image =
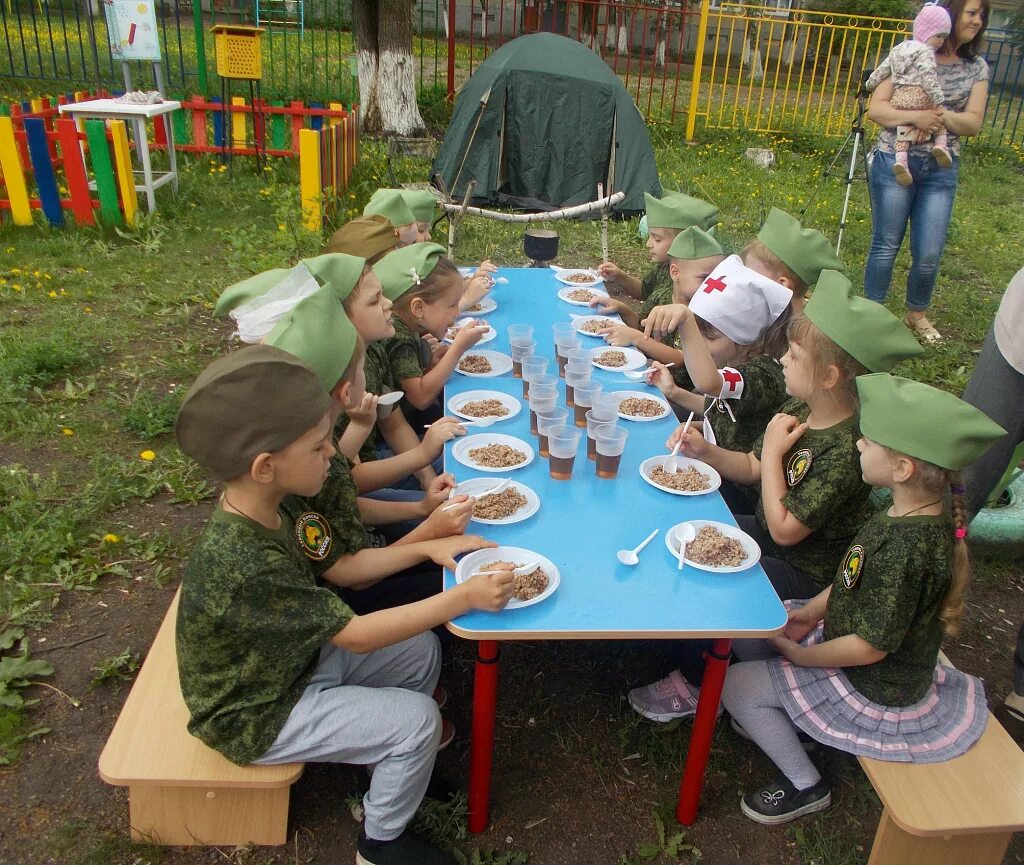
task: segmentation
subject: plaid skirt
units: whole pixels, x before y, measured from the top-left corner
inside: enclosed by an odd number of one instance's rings
[[[797,727],[819,743],[850,753],[886,761],[924,763],[943,762],[965,753],[983,733],[989,716],[983,683],[977,678],[940,663],[936,665],[931,688],[920,701],[908,707],[888,707],[869,700],[856,691],[841,668],[798,667],[780,656],[767,661],[772,683],[784,709]],[[821,622],[802,642],[803,646],[822,642],[824,626]]]

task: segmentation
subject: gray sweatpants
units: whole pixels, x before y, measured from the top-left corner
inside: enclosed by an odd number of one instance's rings
[[[316,671],[271,748],[255,763],[272,764],[291,762],[334,762],[364,765],[372,772],[370,787],[364,798],[364,831],[368,837],[386,842],[399,836],[412,818],[425,793],[432,771],[441,734],[440,714],[432,696],[440,673],[440,646],[435,634],[427,632],[392,646],[360,655],[327,643],[321,650]]]

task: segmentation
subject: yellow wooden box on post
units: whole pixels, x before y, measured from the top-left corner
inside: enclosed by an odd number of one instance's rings
[[[261,59],[261,35],[266,28],[243,25],[230,25],[218,24],[211,28],[215,38],[216,72],[223,78],[257,80],[262,78]]]

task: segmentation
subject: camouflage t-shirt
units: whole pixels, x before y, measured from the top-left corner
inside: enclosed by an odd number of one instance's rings
[[[942,637],[942,627],[938,615],[951,578],[952,522],[945,516],[890,517],[883,509],[859,531],[838,567],[825,616],[825,640],[855,634],[888,655],[875,664],[843,668],[854,687],[868,699],[893,708],[912,705],[923,697],[930,686]]]
[[[862,479],[856,442],[860,435],[856,416],[826,429],[808,429],[782,459],[788,490],[782,500],[788,512],[811,530],[811,534],[798,544],[782,547],[771,540],[760,497],[757,502],[756,519],[765,536],[764,555],[782,559],[813,577],[816,592],[831,584],[837,566],[854,536],[866,519],[869,487]],[[776,411],[794,416],[802,423],[809,414],[809,407],[800,400],[790,399]],[[763,432],[751,449],[761,459]]]
[[[381,395],[399,389],[393,384],[385,346],[381,341],[367,345],[364,366],[366,381],[366,390],[371,393]],[[377,459],[377,446],[378,432],[375,424],[358,452],[359,462],[367,462]],[[343,412],[336,423],[334,432],[336,438],[340,438],[349,424],[349,417]],[[378,418],[386,417],[388,413],[399,409],[392,407],[388,409],[378,409]]]
[[[422,359],[421,338],[412,332],[403,320],[396,315],[393,319],[396,335],[383,342],[391,377],[396,387],[401,388],[402,380],[408,378],[418,378],[422,376],[425,368]]]
[[[655,306],[672,304],[673,300],[673,286],[668,262],[663,262],[656,265],[641,279],[643,301],[638,312],[639,318],[641,322],[647,317]]]
[[[726,449],[743,453],[750,452],[755,443],[764,433],[766,426],[787,398],[781,365],[776,360],[762,355],[751,358],[738,368],[726,368],[721,371],[724,381],[722,398],[714,400],[707,412],[718,445]],[[732,414],[727,411],[725,402]]]
[[[283,513],[281,527],[274,532],[238,515],[226,513],[217,507],[186,565],[176,626],[177,659],[182,692],[190,713],[189,732],[237,764],[247,764],[262,756],[274,742],[315,669],[321,647],[347,625],[354,613],[337,595],[318,584],[296,532],[296,525]],[[314,542],[313,555],[322,550],[323,529],[308,525]]]

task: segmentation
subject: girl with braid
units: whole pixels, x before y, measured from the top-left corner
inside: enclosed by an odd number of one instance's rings
[[[860,466],[865,483],[892,489],[892,505],[871,518],[857,534],[838,567],[833,583],[810,601],[792,601],[785,632],[769,641],[738,641],[734,648],[743,661],[728,670],[722,698],[737,732],[755,741],[782,772],[777,780],[744,794],[739,807],[751,820],[777,825],[830,806],[830,790],[803,747],[809,739],[850,753],[890,761],[926,763],[946,761],[965,752],[983,733],[988,711],[982,681],[937,662],[942,636],[957,633],[970,578],[966,539],[967,521],[959,473],[1004,435],[1004,430],[979,411],[951,394],[881,372],[856,379],[861,406]]]

